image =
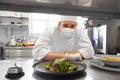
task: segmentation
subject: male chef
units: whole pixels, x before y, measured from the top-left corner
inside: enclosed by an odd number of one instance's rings
[[[88,58],[92,58],[94,54],[94,51],[90,41],[87,34],[85,33],[83,29],[78,28],[77,19],[77,17],[71,16],[61,16],[57,26],[55,27],[48,27],[39,37],[36,41],[35,45],[33,49],[33,55],[35,60],[53,60],[57,59],[74,60],[80,60]]]

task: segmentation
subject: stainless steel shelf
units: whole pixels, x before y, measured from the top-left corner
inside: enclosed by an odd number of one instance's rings
[[[28,19],[28,17],[22,17],[10,16],[0,16],[0,18],[10,18],[21,19]]]
[[[6,27],[4,28],[9,27],[17,28],[24,27],[28,27],[28,25],[20,24],[0,24],[0,27]]]

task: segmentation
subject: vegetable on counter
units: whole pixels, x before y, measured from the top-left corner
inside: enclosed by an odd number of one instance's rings
[[[52,72],[71,72],[77,70],[77,66],[73,64],[69,61],[64,60],[60,59],[57,59],[53,62],[46,62],[44,65],[45,69],[46,69]]]
[[[25,41],[21,43],[25,46],[34,46],[35,44],[29,42],[25,42]]]

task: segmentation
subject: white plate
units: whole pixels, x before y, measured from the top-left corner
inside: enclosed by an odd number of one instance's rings
[[[90,64],[98,68],[110,71],[120,72],[120,68],[116,68],[105,66],[104,67],[104,63],[102,61],[95,59],[94,59],[90,61],[92,63]]]

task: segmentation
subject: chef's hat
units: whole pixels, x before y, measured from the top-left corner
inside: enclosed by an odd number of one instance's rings
[[[75,21],[76,22],[77,21],[77,17],[75,16],[69,16],[61,15],[60,17],[60,21]]]

